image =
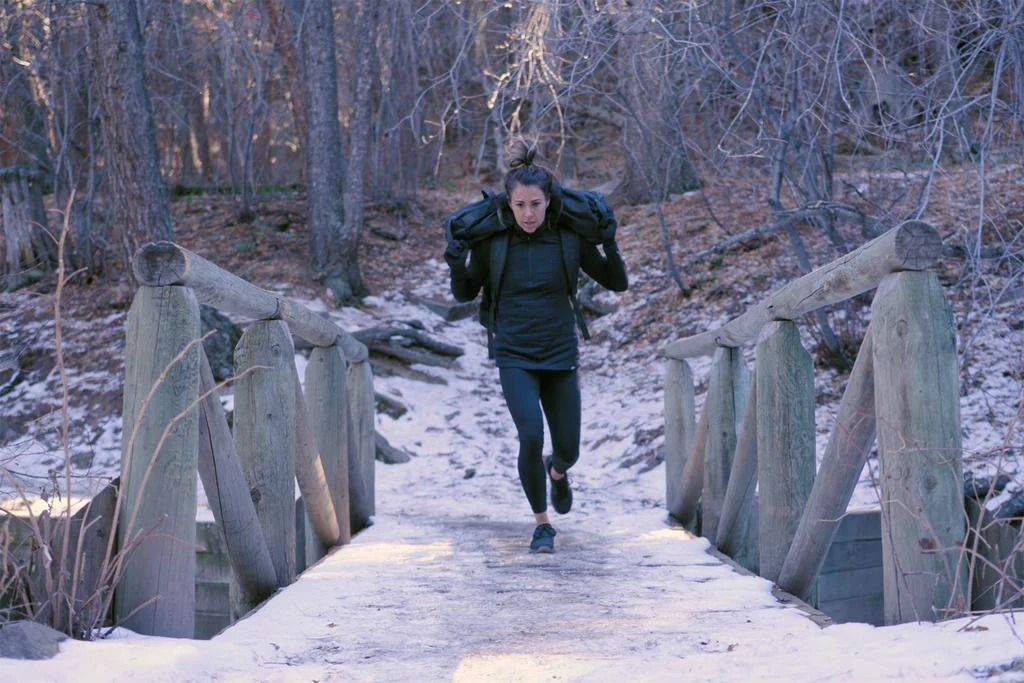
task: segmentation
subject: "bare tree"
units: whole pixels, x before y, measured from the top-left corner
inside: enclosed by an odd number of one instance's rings
[[[280,56],[287,82],[293,84],[305,82],[303,67],[303,59],[298,41],[297,26],[302,18],[302,9],[296,0],[260,0],[260,7],[267,17],[276,50]],[[291,111],[298,139],[303,142],[307,140],[308,130],[306,93],[304,88],[291,87],[290,92]]]
[[[350,153],[345,192],[345,219],[344,234],[347,240],[346,249],[349,254],[357,256],[364,223],[364,182],[369,154],[372,111],[371,88],[375,79],[376,44],[379,4],[371,0],[363,1],[356,27],[358,50],[355,99],[353,105],[354,110],[350,130]],[[353,258],[348,266],[359,274],[359,258]]]
[[[622,145],[625,168],[622,180],[615,190],[611,201],[618,203],[642,203],[664,201],[670,193],[678,193],[696,189],[700,184],[697,172],[689,157],[681,110],[690,74],[684,68],[685,53],[676,47],[681,38],[677,34],[687,26],[679,21],[678,13],[653,0],[638,2],[623,2],[616,21],[617,29],[619,76],[618,85],[609,97],[613,105],[623,112]]]
[[[24,281],[20,274],[23,270],[39,266],[46,269],[52,266],[56,257],[55,241],[47,234],[47,220],[43,209],[42,192],[50,165],[49,150],[45,135],[44,108],[38,97],[31,68],[31,48],[33,25],[41,18],[36,14],[16,11],[15,3],[6,0],[0,8],[0,107],[5,113],[0,119],[0,221],[4,239],[2,264],[8,288],[20,286]]]
[[[107,191],[111,204],[110,221],[120,244],[123,263],[127,266],[138,247],[147,242],[174,239],[167,189],[161,174],[160,157],[156,143],[152,106],[146,87],[142,40],[136,3],[107,1],[94,2],[89,8],[90,44],[97,82],[103,133]]]
[[[305,149],[307,163],[308,219],[310,234],[311,259],[314,275],[332,291],[338,304],[366,295],[368,291],[362,280],[358,262],[358,236],[345,227],[343,194],[344,178],[344,162],[338,113],[334,27],[332,3],[327,0],[310,0],[306,3],[300,38],[302,48],[305,83],[293,84],[293,88],[305,87],[309,112],[309,128]]]

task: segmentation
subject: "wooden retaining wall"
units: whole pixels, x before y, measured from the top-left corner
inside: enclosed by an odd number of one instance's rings
[[[839,524],[817,581],[818,608],[837,623],[864,622],[876,625],[884,625],[881,519],[879,510],[847,514]]]

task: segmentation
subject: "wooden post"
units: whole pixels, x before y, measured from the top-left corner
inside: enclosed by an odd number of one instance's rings
[[[305,372],[305,394],[311,428],[318,446],[323,469],[328,482],[339,529],[339,543],[349,543],[351,538],[349,483],[349,461],[348,438],[350,420],[348,414],[347,368],[345,358],[340,348],[336,346],[313,348]]]
[[[696,521],[697,512],[700,501],[704,478],[704,459],[708,430],[708,405],[709,399],[706,397],[695,431],[694,436],[683,470],[677,503],[677,507],[669,510],[671,515],[690,530],[695,531],[697,526]]]
[[[757,393],[753,385],[757,378],[752,375],[745,405],[728,483],[716,534],[716,543],[720,550],[751,571],[756,573],[758,566],[758,544],[756,520],[753,516],[756,511],[755,492],[757,481]]]
[[[733,457],[736,447],[736,438],[750,383],[750,373],[743,359],[741,349],[724,347],[717,350],[714,357],[708,391],[708,419],[707,442],[705,447],[704,484],[702,499],[702,521],[701,534],[714,543],[716,539],[718,524],[732,466]]]
[[[881,471],[883,562],[886,624],[894,624],[917,620],[934,621],[966,609],[966,574],[961,546],[965,539],[965,516],[962,476],[958,370],[952,316],[935,273],[928,272],[903,272],[888,276],[880,285],[872,307],[874,338],[875,398]]]
[[[115,597],[115,614],[119,624],[142,634],[191,638],[194,632],[195,531],[197,446],[197,407],[199,379],[200,322],[198,304],[189,289],[183,287],[141,287],[136,293],[128,315],[123,413],[123,438],[121,472],[123,496],[119,520],[119,534],[121,549],[131,548]]]
[[[235,353],[235,372],[241,376],[235,385],[234,418],[234,439],[264,536],[273,561],[279,586],[291,583],[295,574],[295,426],[294,349],[287,325],[280,321],[257,321],[250,324],[239,341]]]
[[[761,576],[773,581],[777,580],[813,484],[815,474],[814,385],[812,360],[802,346],[796,325],[788,321],[776,321],[767,326],[756,349],[757,435],[759,496],[759,568]]]
[[[304,504],[305,514],[318,543],[307,545],[307,556],[311,557],[323,548],[329,548],[338,545],[341,533],[328,482],[318,446],[312,428],[304,396],[292,363],[296,413],[296,475]],[[322,553],[311,561],[319,560]]]
[[[278,587],[277,576],[235,447],[231,431],[216,391],[202,399],[199,416],[199,448],[198,469],[210,508],[223,534],[227,551],[240,592],[238,599],[246,612],[266,598]],[[215,384],[206,354],[201,352],[201,394],[214,390]]]
[[[375,485],[375,404],[372,371],[368,362],[350,363],[348,371],[348,413],[351,417],[349,461],[350,512],[353,532],[368,525],[375,509],[374,489]]]
[[[695,428],[695,406],[694,383],[692,371],[688,363],[682,360],[669,359],[666,365],[666,374],[664,390],[665,436],[666,509],[671,510],[678,509],[682,476],[688,452],[692,445]]]
[[[870,325],[861,345],[840,404],[838,415],[806,506],[778,579],[779,587],[803,600],[809,597],[860,476],[875,440],[876,428],[874,396],[874,378],[872,362],[873,335]]]

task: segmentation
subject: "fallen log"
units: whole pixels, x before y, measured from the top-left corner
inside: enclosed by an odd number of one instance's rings
[[[436,340],[410,325],[401,327],[391,326],[372,328],[358,331],[353,336],[368,348],[371,354],[387,356],[407,364],[418,364],[435,367],[450,367],[456,357],[463,355],[464,351],[459,347]]]

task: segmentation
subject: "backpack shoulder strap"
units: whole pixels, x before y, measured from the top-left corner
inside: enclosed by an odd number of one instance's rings
[[[494,338],[497,308],[500,294],[500,285],[507,258],[509,239],[509,232],[495,234],[489,241],[488,273],[484,282],[485,294],[489,301],[489,308],[486,313],[487,319],[485,323],[488,336],[488,358],[494,358]]]
[[[563,264],[567,280],[568,292],[576,323],[584,340],[590,340],[590,334],[579,303],[577,295],[580,265],[580,235],[570,230],[558,230],[561,247]]]

